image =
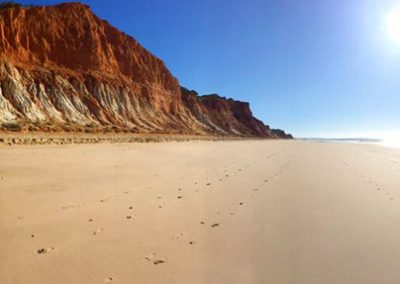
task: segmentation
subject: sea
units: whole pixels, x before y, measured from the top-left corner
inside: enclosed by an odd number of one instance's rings
[[[366,138],[302,138],[298,140],[313,141],[324,143],[348,143],[365,144],[369,144],[392,148],[399,148],[400,150],[400,139],[386,139]]]

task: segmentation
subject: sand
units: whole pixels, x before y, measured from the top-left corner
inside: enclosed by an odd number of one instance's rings
[[[214,142],[194,141],[138,144],[54,145],[0,147],[0,283],[271,283],[275,284],[380,283],[400,283],[400,151],[375,146],[291,141],[234,141]]]

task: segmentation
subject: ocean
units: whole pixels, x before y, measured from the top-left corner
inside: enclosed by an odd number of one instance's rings
[[[300,140],[310,141],[314,141],[324,143],[350,143],[365,144],[369,144],[378,145],[383,147],[396,148],[400,148],[400,139],[385,139],[365,138],[301,138]]]

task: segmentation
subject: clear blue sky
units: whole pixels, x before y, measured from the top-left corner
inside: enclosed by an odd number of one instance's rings
[[[400,129],[400,45],[388,36],[384,23],[388,13],[400,5],[400,1],[388,0],[182,0],[84,0],[86,4],[90,5],[96,14],[135,38],[146,48],[164,61],[183,86],[196,90],[201,94],[214,92],[224,96],[250,102],[254,114],[268,124],[289,131],[298,137],[307,136],[372,136],[378,131],[391,131]],[[51,4],[65,1],[32,1],[19,2],[37,4]]]

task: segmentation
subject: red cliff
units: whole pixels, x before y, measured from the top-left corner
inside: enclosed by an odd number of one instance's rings
[[[252,116],[248,104],[227,99],[217,96],[198,96],[179,86],[179,82],[171,74],[163,62],[145,49],[135,40],[94,15],[88,6],[78,3],[68,3],[53,6],[31,7],[11,6],[0,10],[0,122],[5,130],[9,124],[17,124],[27,130],[70,131],[121,131],[167,133],[229,135],[275,137],[290,137],[283,133],[274,131]]]

